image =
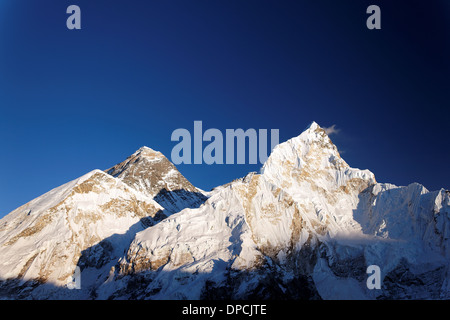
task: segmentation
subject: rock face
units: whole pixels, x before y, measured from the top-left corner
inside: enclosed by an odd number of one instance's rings
[[[193,186],[176,168],[163,154],[148,147],[142,147],[124,161],[107,170],[107,173],[119,179],[134,189],[149,197],[154,199],[164,207],[166,216],[188,207],[192,208],[200,206],[206,199],[202,191]]]
[[[446,190],[430,192],[417,183],[404,187],[378,183],[370,171],[351,168],[340,156],[337,149],[319,125],[313,122],[301,135],[278,145],[265,163],[260,174],[254,173],[215,189],[206,195],[190,184],[162,154],[145,147],[106,172],[96,171],[47,193],[11,213],[0,221],[0,255],[5,258],[0,263],[0,278],[5,279],[0,294],[22,298],[29,296],[36,298],[159,299],[385,299],[450,298],[449,270],[450,200]],[[378,265],[381,271],[381,289],[369,289],[366,284],[368,265]],[[62,290],[77,265],[81,268],[82,290]],[[11,286],[13,279],[29,280],[18,287]]]

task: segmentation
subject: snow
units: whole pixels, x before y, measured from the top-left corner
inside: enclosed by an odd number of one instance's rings
[[[24,208],[19,208],[6,217],[2,222],[6,222],[6,230],[0,233],[0,241],[4,244],[0,249],[2,260],[0,267],[1,278],[6,279],[17,276],[24,272],[23,276],[24,280],[44,277],[42,270],[46,269],[45,278],[49,281],[58,285],[66,283],[76,266],[72,262],[77,260],[82,251],[89,246],[94,246],[102,240],[111,237],[115,234],[125,234],[130,227],[139,222],[140,218],[133,212],[123,214],[113,211],[109,212],[102,208],[112,200],[123,201],[124,205],[131,201],[143,201],[153,206],[157,209],[163,209],[156,202],[144,197],[118,180],[99,170],[95,170],[87,174],[47,193],[25,205],[25,211],[29,210],[33,213],[30,218],[17,225],[15,219],[19,218],[24,215]],[[88,192],[78,192],[78,188],[90,179],[95,188]],[[30,266],[25,269],[27,261],[34,256]],[[131,239],[123,239],[123,241],[130,243]]]
[[[357,299],[433,297],[449,297],[450,223],[450,196],[445,190],[429,191],[417,182],[404,187],[377,182],[372,172],[350,167],[341,157],[336,147],[318,124],[313,122],[303,133],[275,147],[259,174],[253,173],[206,193],[194,187],[157,151],[144,147],[107,172],[96,170],[51,191],[17,209],[0,221],[0,278],[23,276],[25,280],[45,276],[48,282],[62,287],[70,278],[77,263],[83,262],[82,283],[94,289],[98,299],[141,297],[156,299],[200,299],[205,292],[206,284],[228,289],[235,297],[244,298],[254,294],[260,284],[270,279],[278,279],[277,285],[268,289],[288,296],[299,277],[306,277],[322,299]],[[380,266],[384,286],[379,291],[366,288],[366,267],[373,264]],[[163,213],[162,218],[144,226],[141,221],[142,216],[155,214],[158,210]],[[131,292],[127,289],[135,277],[143,277],[148,282]],[[156,162],[165,164],[159,173],[153,170]],[[155,198],[155,191],[161,188],[168,190]],[[73,290],[72,296],[83,296],[86,292]],[[160,180],[155,182],[151,174],[161,174]],[[170,190],[185,190],[181,194]],[[420,288],[414,283],[424,283]]]

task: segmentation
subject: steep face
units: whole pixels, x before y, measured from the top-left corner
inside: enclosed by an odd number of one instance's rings
[[[302,217],[298,206],[287,193],[267,182],[261,175],[251,174],[245,178],[234,182],[216,192],[199,209],[186,209],[137,234],[126,255],[121,260],[117,275],[118,283],[127,276],[144,278],[143,287],[135,288],[130,292],[123,287],[119,290],[124,297],[131,295],[138,298],[161,299],[196,299],[208,297],[217,289],[228,292],[222,298],[249,298],[253,293],[257,294],[257,286],[267,281],[274,281],[275,270],[267,270],[269,261],[286,261],[286,257],[294,252],[300,256],[304,254],[307,261],[301,268],[313,269],[309,264],[315,259],[305,248],[317,243],[313,230],[320,229],[320,224],[315,225],[308,217]],[[300,271],[290,269],[292,277],[286,281],[293,287],[302,276]],[[232,281],[240,286],[228,285]],[[290,296],[295,297],[298,292]]]
[[[186,209],[137,234],[127,253],[121,260],[117,276],[120,295],[141,298],[197,299],[206,297],[215,298],[214,292],[222,292],[221,298],[239,298],[260,297],[347,299],[449,297],[448,268],[449,257],[448,246],[449,222],[448,195],[443,191],[431,193],[418,184],[402,187],[378,184],[370,171],[351,168],[340,156],[336,148],[320,126],[314,123],[299,136],[277,146],[265,164],[261,174],[251,174],[216,190],[204,205],[197,209]],[[384,284],[383,290],[371,291],[366,286],[366,268],[373,263],[381,267]],[[120,282],[130,276],[139,276],[143,283],[131,293]],[[407,272],[409,277],[401,278]]]
[[[147,147],[142,147],[124,161],[107,170],[107,173],[119,179],[131,187],[147,196],[152,198],[165,208],[165,214],[170,214],[181,210],[187,207],[197,207],[207,199],[201,191],[192,185],[176,168],[163,154]]]
[[[0,221],[0,276],[1,280],[17,278],[55,284],[61,286],[69,282],[79,261],[83,251],[116,234],[125,234],[133,225],[136,230],[143,230],[143,224],[150,225],[158,219],[158,213],[163,208],[155,202],[130,188],[125,184],[99,170],[95,170],[78,179],[74,180],[43,195],[15,210]],[[133,235],[121,237],[119,242],[110,243],[111,252],[101,252],[98,258],[107,260],[122,253],[129,244]],[[103,263],[94,259],[90,261],[99,266]]]
[[[376,182],[374,175],[370,171],[351,168],[340,156],[337,149],[325,132],[317,123],[313,122],[302,134],[276,146],[262,169],[262,175],[269,181],[291,195],[293,199],[303,207],[309,207],[308,211],[315,211],[320,221],[330,225],[329,231],[333,233],[341,229],[348,230],[361,228],[353,219],[352,210],[356,209],[359,193]]]
[[[443,189],[431,192],[417,182],[404,187],[400,187],[390,184],[376,184],[361,193],[358,208],[355,212],[355,217],[361,224],[365,233],[372,234],[387,239],[395,239],[399,240],[424,243],[432,250],[437,250],[445,256],[450,257],[450,239],[449,235],[450,227],[450,200],[449,193]]]
[[[313,188],[327,190],[344,189],[349,187],[358,191],[372,184],[376,183],[374,175],[370,171],[366,170],[353,169],[342,159],[337,149],[325,132],[317,123],[313,122],[303,133],[298,136],[276,146],[269,157],[262,169],[262,174],[269,180],[275,184],[289,191],[297,199],[306,198],[310,197],[310,193],[302,193],[303,190]],[[360,184],[361,188],[354,188]]]

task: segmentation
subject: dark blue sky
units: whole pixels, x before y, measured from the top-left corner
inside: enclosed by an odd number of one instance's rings
[[[449,152],[450,34],[450,1],[377,1],[330,0],[326,1],[203,0],[165,1],[10,0],[0,2],[0,168],[0,217],[41,194],[97,168],[106,169],[123,160],[144,144],[169,156],[175,143],[170,140],[171,132],[178,128],[193,129],[193,120],[202,120],[204,128],[280,129],[280,142],[296,136],[313,120],[325,127],[335,124],[341,132],[331,137],[350,166],[372,170],[378,181],[404,185],[419,181],[429,189],[450,188]],[[195,185],[206,190],[259,169],[261,165],[179,165],[179,170]],[[66,8],[72,4],[80,5],[82,30],[68,30]],[[366,9],[371,3],[381,7],[381,30],[368,30]]]

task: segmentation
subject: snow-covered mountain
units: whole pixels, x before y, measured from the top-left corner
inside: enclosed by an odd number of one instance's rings
[[[387,299],[450,298],[449,268],[450,252],[450,194],[443,189],[431,192],[418,183],[403,187],[378,183],[371,171],[352,168],[341,158],[337,149],[321,127],[313,122],[302,134],[276,146],[259,174],[253,173],[206,193],[192,186],[162,154],[146,147],[141,148],[123,162],[104,172],[97,170],[49,192],[12,212],[0,221],[0,277],[3,281],[0,290],[2,297],[128,299],[264,299],[277,298],[300,299]],[[366,284],[368,265],[378,265],[381,271],[381,289],[369,289]],[[66,285],[77,266],[81,269],[81,290],[69,290]]]
[[[124,161],[107,170],[107,173],[119,179],[144,195],[154,199],[164,207],[164,213],[167,215],[177,212],[187,207],[191,208],[200,206],[206,199],[203,191],[193,186],[176,168],[163,154],[148,147],[142,147]]]
[[[120,244],[112,240],[108,246],[101,247],[89,258],[92,264],[97,265],[108,262],[111,257],[117,257],[132,240],[136,231],[143,230],[145,225],[150,225],[161,219],[162,207],[152,199],[144,196],[122,182],[99,170],[95,170],[77,179],[50,191],[13,211],[0,221],[0,274],[2,279],[19,279],[42,283],[50,283],[56,286],[63,286],[70,281],[82,254],[105,239],[117,234],[122,234]]]

